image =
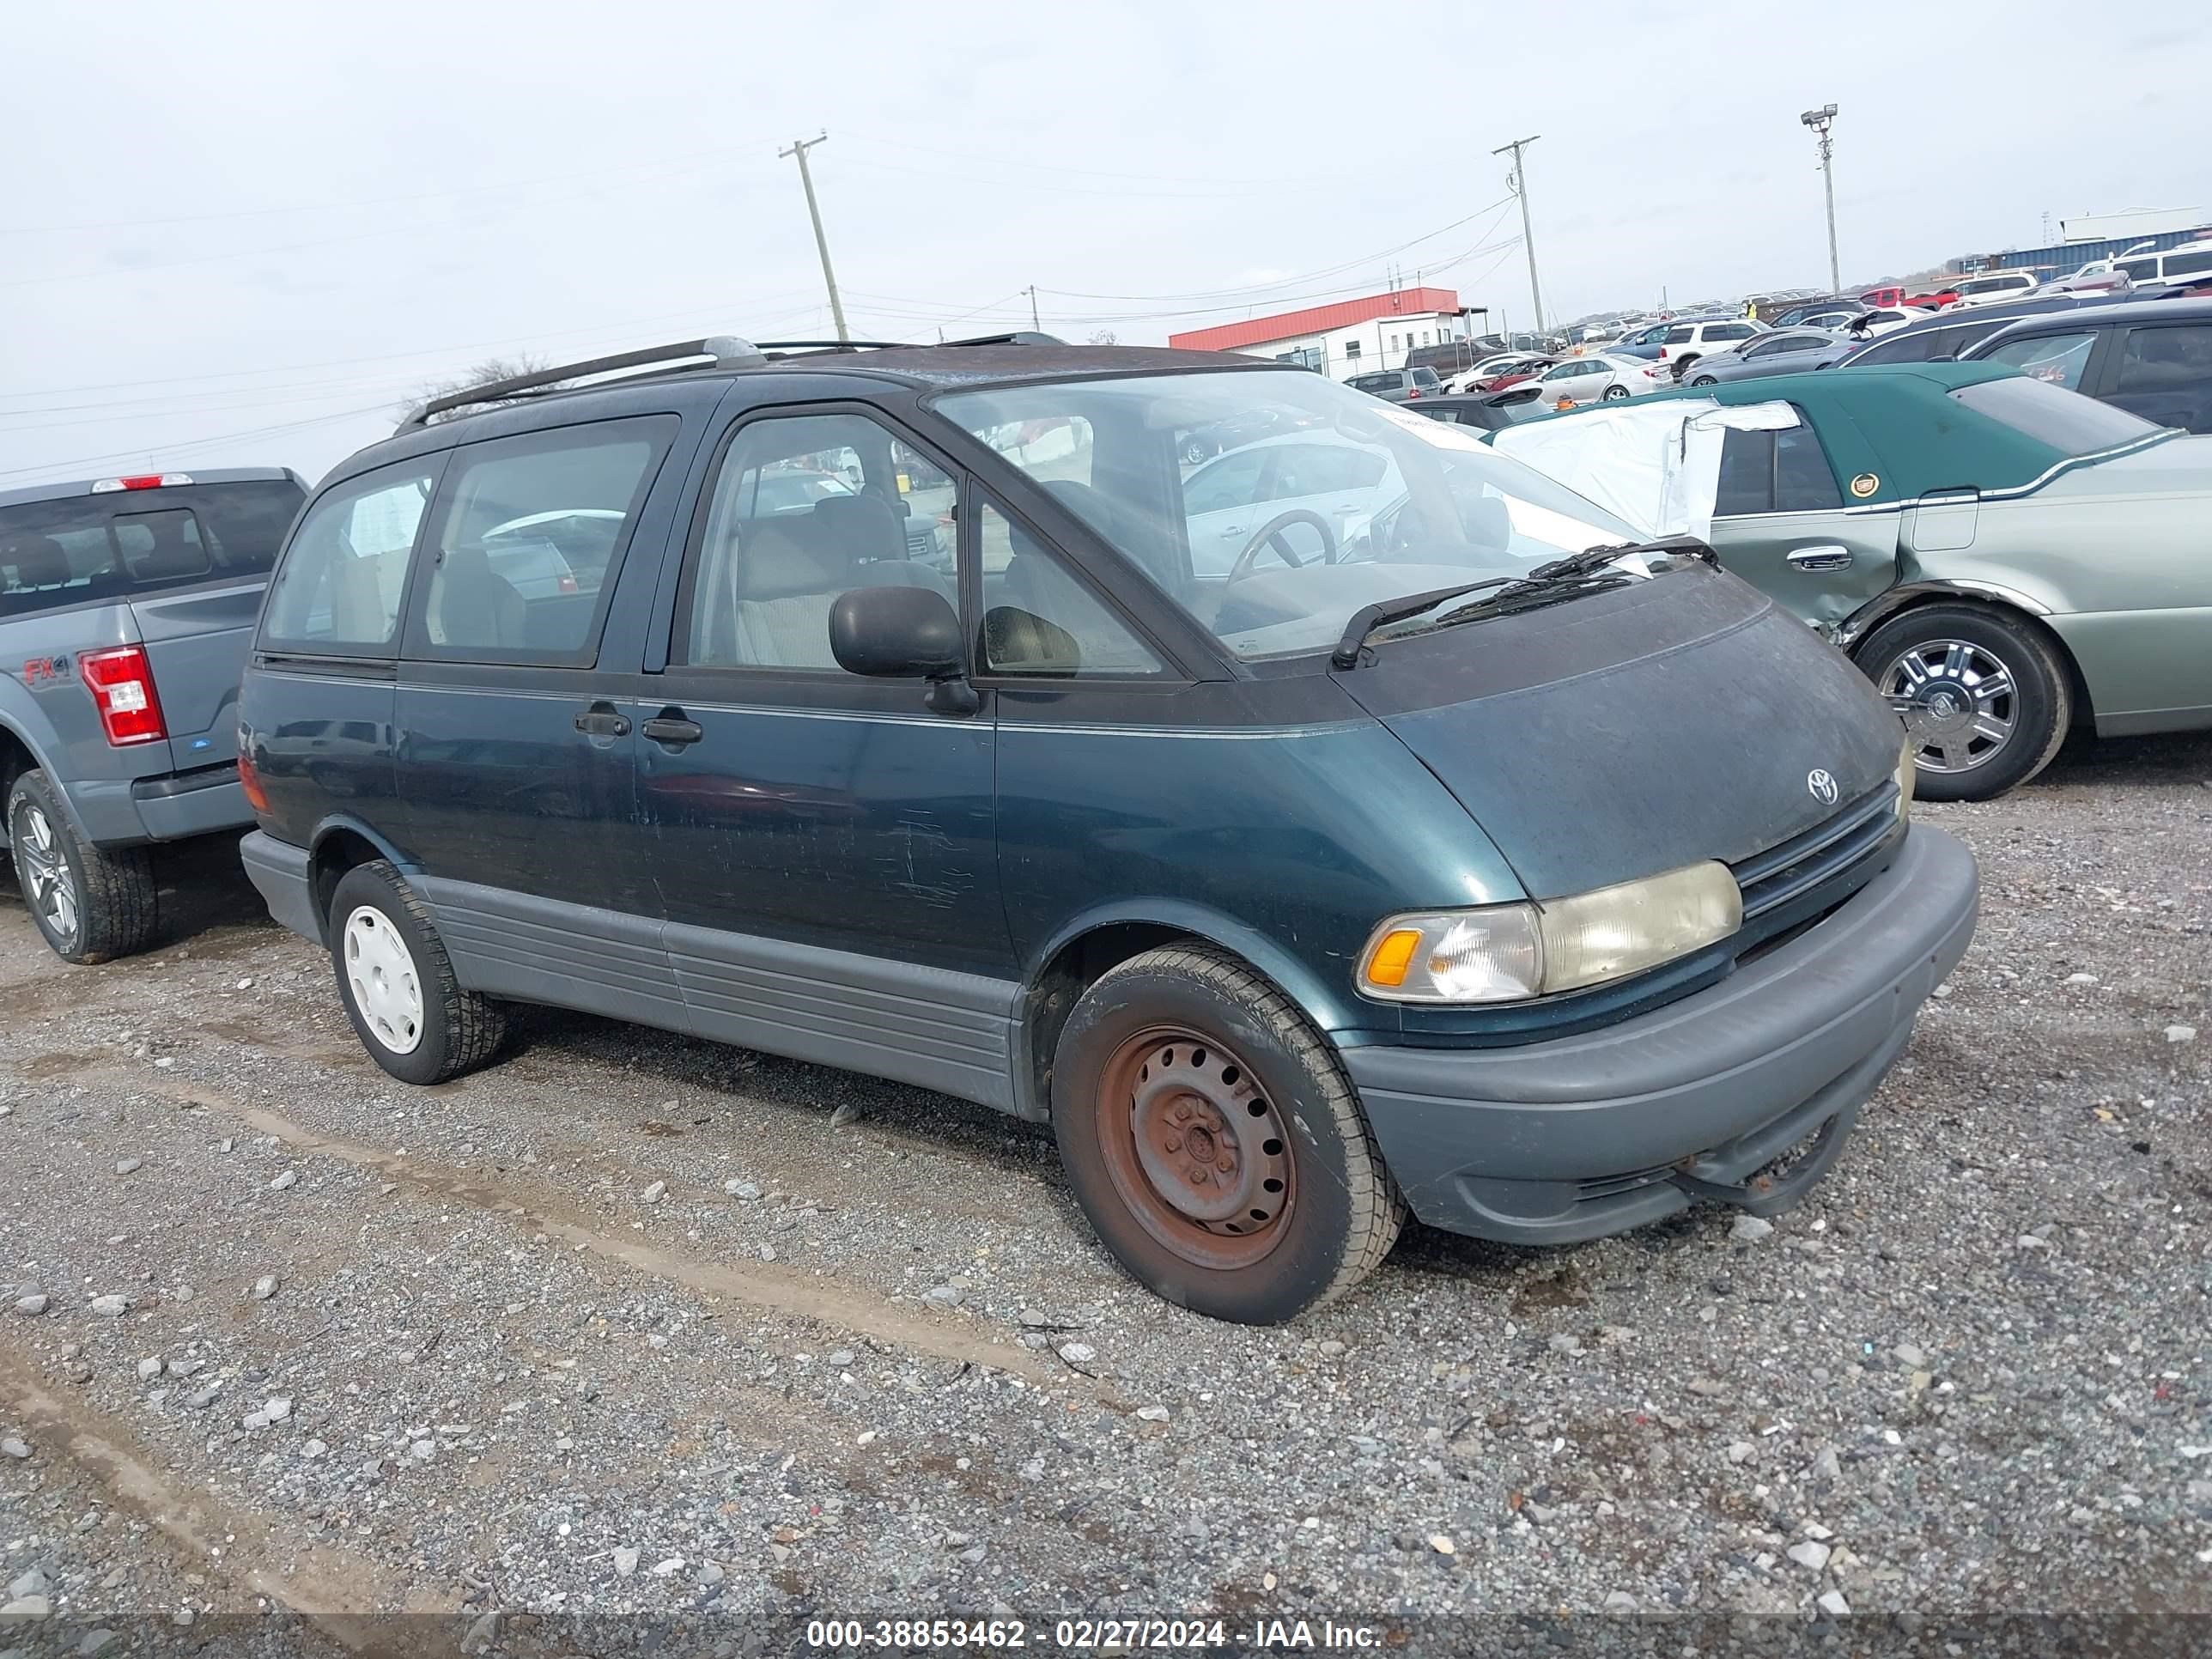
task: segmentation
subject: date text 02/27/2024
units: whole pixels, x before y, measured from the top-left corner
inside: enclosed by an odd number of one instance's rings
[[[1224,1620],[1114,1619],[1062,1619],[1048,1626],[1018,1619],[977,1620],[939,1618],[924,1620],[830,1620],[810,1621],[806,1632],[807,1645],[817,1650],[1014,1650],[1035,1647],[1066,1651],[1201,1651],[1231,1644],[1280,1651],[1358,1651],[1383,1645],[1382,1632],[1372,1626],[1339,1623],[1332,1619],[1255,1619],[1233,1632]]]

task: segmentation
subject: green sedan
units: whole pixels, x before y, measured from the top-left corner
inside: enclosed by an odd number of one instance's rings
[[[1928,799],[1988,799],[2027,780],[2049,763],[2077,721],[2106,736],[2212,727],[2212,436],[2190,436],[1996,364],[1928,363],[1830,370],[1669,392],[1640,402],[1647,422],[1664,401],[1732,409],[1786,404],[1797,423],[1723,432],[1709,538],[1721,562],[1847,650],[1896,708],[1917,745],[1917,792]],[[1533,428],[1607,418],[1599,410],[1528,423]]]

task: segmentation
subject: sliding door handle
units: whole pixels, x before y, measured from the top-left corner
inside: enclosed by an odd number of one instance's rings
[[[700,725],[687,719],[663,715],[644,720],[641,729],[644,736],[652,741],[675,747],[684,746],[699,741],[704,735]]]
[[[608,704],[599,703],[574,716],[573,725],[578,732],[594,737],[617,738],[627,736],[630,729],[630,721]]]

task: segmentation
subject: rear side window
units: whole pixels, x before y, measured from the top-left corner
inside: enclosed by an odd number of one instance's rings
[[[285,478],[84,496],[0,508],[0,616],[17,615],[88,601],[122,599],[167,588],[267,571],[305,492]]]
[[[1839,489],[1816,434],[1808,427],[1802,426],[1775,432],[1775,500],[1778,512],[1812,511],[1838,508],[1843,505]]]
[[[1949,395],[1954,401],[2033,440],[2075,457],[2149,437],[2161,428],[2133,415],[2093,398],[2033,379],[2014,376],[1954,389]]]
[[[2096,337],[2093,331],[2084,330],[2076,332],[2039,336],[1998,343],[1982,356],[1984,360],[2019,368],[2030,377],[2076,391],[2084,375]]]
[[[2164,275],[2169,280],[2178,276],[2212,271],[2212,249],[2191,252],[2176,252],[2165,257],[2163,270]]]
[[[406,655],[443,659],[582,665],[594,659],[599,620],[636,515],[678,424],[674,416],[655,416],[556,429],[463,446],[453,453],[441,499],[425,599],[410,630]]]
[[[274,578],[262,631],[264,647],[337,655],[389,656],[395,640],[412,548],[446,458],[441,454],[396,465],[333,488],[313,503],[293,537]]]

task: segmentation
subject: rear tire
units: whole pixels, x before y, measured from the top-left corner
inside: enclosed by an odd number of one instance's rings
[[[2060,750],[2072,721],[2071,677],[2056,649],[2033,626],[1990,607],[1937,603],[1913,609],[1876,629],[1856,650],[1855,659],[1905,722],[1908,736],[1917,738],[1916,797],[1934,801],[1986,800],[2002,794],[2038,775]]]
[[[143,846],[109,850],[84,842],[75,833],[55,786],[42,770],[21,774],[8,793],[7,813],[9,850],[27,905],[46,944],[64,960],[78,964],[94,964],[143,951],[153,941],[158,927],[158,901],[149,850]]]
[[[1384,1259],[1403,1224],[1405,1207],[1337,1058],[1285,995],[1240,961],[1209,945],[1192,942],[1150,951],[1108,971],[1080,997],[1057,1044],[1052,1077],[1052,1116],[1065,1168],[1085,1214],[1122,1267],[1166,1300],[1218,1319],[1255,1324],[1280,1323],[1346,1292]]]
[[[1607,387],[1601,396],[1601,401],[1613,401],[1626,399],[1631,394],[1629,388],[1616,384]]]
[[[329,910],[328,933],[341,1000],[362,1044],[382,1068],[398,1079],[420,1085],[441,1083],[480,1066],[495,1054],[505,1036],[505,1012],[490,1000],[459,987],[428,908],[388,860],[379,860],[349,869],[337,884]]]
[[[1717,378],[1708,374],[1699,376],[1688,382],[1693,387],[1705,387],[1718,385]]]

